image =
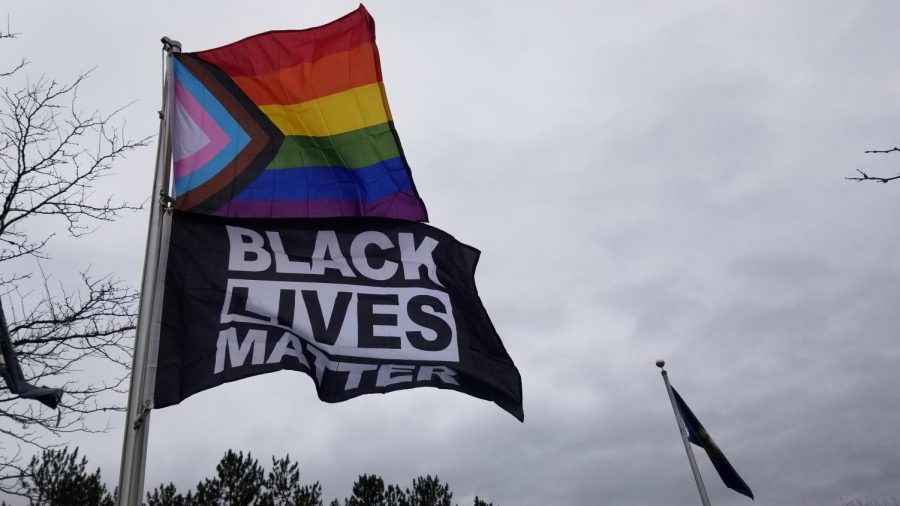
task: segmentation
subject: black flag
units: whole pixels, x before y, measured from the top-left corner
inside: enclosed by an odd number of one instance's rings
[[[523,420],[521,378],[495,330],[479,298],[473,276],[480,252],[432,226],[409,221],[375,218],[283,219],[243,219],[214,217],[175,211],[172,217],[157,359],[154,404],[158,408],[178,403],[194,393],[246,377],[285,369],[303,372],[313,378],[320,400],[337,403],[367,393],[381,393],[424,386],[456,390],[493,402]]]
[[[25,379],[13,349],[2,305],[0,305],[0,352],[0,374],[4,379],[10,391],[22,398],[37,400],[52,409],[56,408],[63,393],[62,389],[54,388],[38,387],[28,383]]]
[[[706,430],[678,393],[673,386],[672,390],[681,415],[688,433],[688,438],[690,442],[704,449],[724,483],[727,487],[753,499],[753,494],[751,490],[739,475],[727,459]]]

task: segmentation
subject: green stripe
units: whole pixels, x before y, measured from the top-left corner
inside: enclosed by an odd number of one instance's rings
[[[310,167],[344,167],[353,169],[371,166],[383,160],[395,158],[402,154],[394,132],[392,122],[381,124],[331,136],[316,137],[308,136],[286,136],[278,153],[268,167],[272,169]]]

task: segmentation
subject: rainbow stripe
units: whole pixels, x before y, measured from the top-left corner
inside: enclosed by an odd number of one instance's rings
[[[418,195],[393,123],[383,84],[372,16],[363,7],[333,22],[313,29],[265,32],[216,49],[175,55],[174,183],[177,207],[184,210],[237,217],[299,217],[374,216],[427,221],[426,207]]]

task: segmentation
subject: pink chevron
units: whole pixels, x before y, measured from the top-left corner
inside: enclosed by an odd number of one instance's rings
[[[203,147],[192,153],[182,153],[183,158],[175,160],[174,165],[175,177],[180,178],[188,175],[208,162],[231,142],[229,137],[205,110],[195,97],[176,81],[175,86],[176,101],[209,140]],[[178,132],[176,138],[192,130],[189,125],[184,125],[180,129],[177,122],[175,128]],[[194,139],[203,141],[194,133]]]

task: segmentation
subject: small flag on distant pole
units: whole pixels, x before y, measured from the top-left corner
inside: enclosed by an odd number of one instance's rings
[[[729,488],[752,499],[755,498],[751,490],[727,459],[721,450],[675,389],[671,388],[683,420],[690,442],[704,449],[725,485]]]
[[[63,393],[61,389],[34,386],[26,381],[13,349],[2,305],[0,305],[0,352],[0,374],[4,379],[10,391],[22,398],[36,400],[55,410]]]
[[[703,506],[709,506],[709,501],[704,484],[694,457],[690,444],[692,443],[704,449],[709,457],[718,473],[726,486],[754,500],[752,491],[738,474],[708,433],[669,381],[667,372],[664,368],[665,361],[659,360],[655,363],[660,369],[675,416],[679,430]]]

